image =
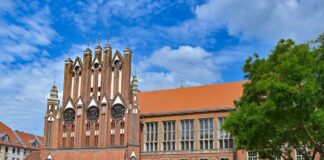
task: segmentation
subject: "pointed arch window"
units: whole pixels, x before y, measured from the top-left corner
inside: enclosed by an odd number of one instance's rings
[[[71,122],[72,124],[75,118],[75,112],[73,108],[67,108],[64,112],[64,119],[65,123],[70,124]]]
[[[95,106],[90,106],[92,107],[89,107],[87,111],[87,115],[88,121],[92,122],[96,122],[98,120],[99,114],[99,108]]]
[[[111,110],[111,115],[114,120],[122,120],[124,118],[125,112],[125,108],[124,106],[120,104],[117,104],[113,106]]]

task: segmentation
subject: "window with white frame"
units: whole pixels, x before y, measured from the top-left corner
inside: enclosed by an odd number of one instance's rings
[[[296,150],[296,160],[305,160],[305,158],[303,156],[302,152],[298,150]],[[299,149],[302,150],[302,149],[303,148]]]
[[[218,132],[219,148],[222,149],[233,149],[234,147],[233,140],[230,134],[226,132],[226,131],[222,129],[224,122],[225,118],[224,117],[220,117],[219,119],[218,117]]]
[[[214,137],[214,125],[213,120],[212,118],[208,118],[206,119],[199,119],[199,135],[200,149],[202,150],[206,150],[213,149]]]
[[[157,151],[158,135],[158,123],[156,122],[148,122],[150,123],[146,123],[145,128],[145,143],[144,150],[149,152],[156,151]]]
[[[175,125],[175,121],[166,121],[164,122],[163,123],[163,151],[171,151],[175,150],[175,144],[176,140],[175,136],[176,134]]]
[[[248,160],[258,160],[258,153],[255,151],[248,151]]]
[[[193,150],[194,148],[194,120],[181,120],[181,150]]]

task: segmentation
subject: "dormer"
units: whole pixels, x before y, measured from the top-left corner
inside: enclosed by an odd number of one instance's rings
[[[0,140],[4,142],[9,142],[9,136],[5,133],[0,133]]]
[[[32,140],[29,141],[29,142],[33,148],[38,148],[38,143],[36,139]]]

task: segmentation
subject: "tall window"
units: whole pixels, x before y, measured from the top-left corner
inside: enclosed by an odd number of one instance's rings
[[[90,143],[90,136],[86,136],[86,147],[89,147]]]
[[[111,123],[111,145],[115,145],[115,134],[114,136],[115,132],[115,123],[113,120]]]
[[[52,140],[51,141],[52,137],[52,121],[50,121],[48,122],[48,126],[47,141],[47,146],[51,146]]]
[[[74,132],[75,130],[75,125],[73,123],[71,127],[71,132]]]
[[[151,123],[146,123],[145,136],[145,143],[144,150],[147,151],[157,151],[158,135],[158,123],[156,122],[149,122]]]
[[[120,134],[120,145],[124,145],[124,134]]]
[[[184,150],[193,150],[194,148],[194,120],[182,120],[181,123],[181,149]]]
[[[63,148],[67,147],[66,146],[66,137],[63,137],[63,143],[62,141],[63,145]]]
[[[206,150],[213,149],[213,145],[214,141],[213,142],[214,136],[214,126],[213,119],[211,118],[207,119],[200,119],[199,122],[199,126],[200,144],[200,149],[202,150]]]
[[[94,140],[94,144],[97,148],[98,144],[98,135],[95,135]]]
[[[224,117],[220,117],[218,120],[218,131],[219,147],[221,149],[233,149],[233,140],[229,133],[228,133],[224,130],[222,129],[224,122],[225,118]]]
[[[258,155],[256,151],[248,151],[248,160],[258,160]]]
[[[163,123],[163,151],[168,151],[175,150],[175,138],[176,140],[175,135],[176,131],[175,130],[175,121],[166,121],[164,122]]]
[[[111,134],[111,145],[115,145],[114,141],[115,143],[115,135],[113,134]]]
[[[72,148],[74,148],[74,137],[71,137],[70,146]]]

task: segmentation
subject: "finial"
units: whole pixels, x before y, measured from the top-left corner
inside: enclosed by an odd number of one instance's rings
[[[54,82],[53,86],[56,86],[56,80],[54,80]]]
[[[107,45],[106,43],[105,49],[111,49],[111,47],[109,43],[109,40],[107,40]]]
[[[184,80],[182,79],[181,81],[180,88],[184,88]]]
[[[134,75],[136,75],[137,74],[136,69],[136,65],[134,65]]]
[[[101,33],[99,31],[98,36],[97,42],[99,46],[100,44],[100,37]]]

